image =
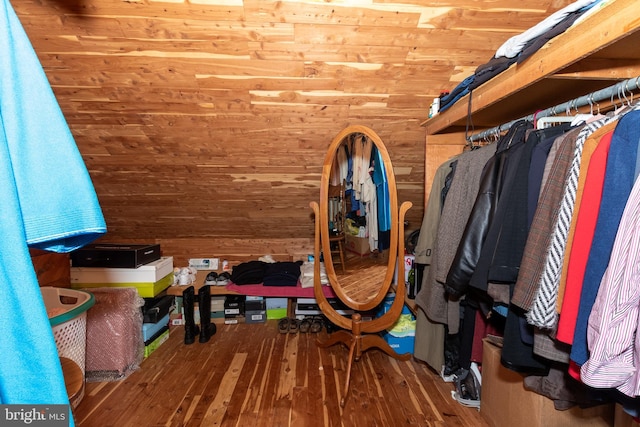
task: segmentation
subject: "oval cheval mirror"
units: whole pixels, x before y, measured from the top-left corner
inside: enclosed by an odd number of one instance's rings
[[[352,363],[359,360],[363,352],[370,348],[378,348],[390,356],[402,360],[410,360],[411,353],[398,355],[378,333],[393,326],[400,316],[404,304],[405,284],[403,280],[392,286],[396,271],[398,277],[404,277],[404,219],[406,211],[412,206],[408,201],[398,207],[396,182],[390,157],[380,137],[370,128],[358,124],[343,129],[331,142],[324,160],[320,184],[320,202],[310,202],[315,218],[314,273],[314,295],[323,314],[340,329],[332,333],[326,338],[318,340],[318,346],[325,347],[340,343],[349,347],[349,355],[344,392],[341,402],[343,407],[348,394]],[[346,187],[355,192],[366,178],[360,178],[374,175],[377,184],[368,183],[369,190],[363,185],[360,200],[368,200],[359,204],[361,210],[367,211],[367,221],[376,220],[380,223],[378,204],[383,204],[387,208],[384,221],[388,230],[384,230],[386,246],[383,251],[373,250],[368,256],[374,259],[345,268],[344,250],[341,246],[336,252],[336,244],[341,241],[344,245],[344,236],[349,228],[345,223],[345,206],[354,196],[345,194]],[[320,262],[323,258],[329,284],[342,303],[355,311],[351,316],[342,315],[330,304],[322,289]],[[380,316],[365,321],[360,313],[377,308],[390,291],[396,295],[389,309]],[[384,188],[378,197],[367,198],[373,185]],[[334,266],[333,254],[339,257],[343,274],[338,275]],[[350,182],[344,179],[346,163],[350,164],[349,172]],[[337,196],[335,188],[341,189]],[[365,231],[372,228],[365,226]]]

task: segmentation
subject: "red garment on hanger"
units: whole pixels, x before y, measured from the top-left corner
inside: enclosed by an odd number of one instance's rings
[[[560,341],[572,345],[580,301],[580,296],[586,267],[598,217],[608,154],[613,132],[612,130],[603,136],[594,151],[590,161],[579,210],[569,260],[565,290],[559,318],[556,338]]]

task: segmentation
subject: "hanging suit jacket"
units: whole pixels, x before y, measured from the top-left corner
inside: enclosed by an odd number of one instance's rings
[[[528,135],[520,161],[510,179],[512,183],[509,193],[503,197],[504,202],[502,206],[504,213],[494,232],[495,238],[487,242],[475,273],[471,281],[472,286],[481,287],[488,282],[508,284],[517,282],[516,281],[529,227],[528,214],[529,168],[533,153],[538,144],[545,144],[550,139],[554,140],[558,136],[567,131],[568,126],[559,125],[550,128],[533,131]]]
[[[530,309],[537,289],[544,265],[544,256],[549,246],[551,238],[551,229],[557,218],[559,207],[559,202],[562,196],[567,174],[575,147],[576,138],[581,129],[577,128],[562,135],[559,149],[553,163],[551,172],[543,189],[530,229],[523,254],[520,270],[513,293],[511,302],[526,311]]]
[[[532,123],[525,121],[519,121],[511,127],[507,133],[498,143],[496,153],[486,164],[480,180],[480,188],[453,261],[446,278],[446,289],[453,295],[460,296],[466,293],[466,291],[479,259],[485,239],[491,227],[495,211],[503,188],[509,181],[504,179],[506,173],[509,169],[509,162],[517,165],[517,156],[524,144],[525,132],[532,127]],[[512,162],[515,159],[511,156],[516,156],[516,162]]]
[[[459,301],[447,299],[443,283],[464,227],[478,190],[479,177],[484,166],[495,152],[495,146],[485,146],[476,150],[462,153],[457,159],[455,173],[444,203],[440,222],[432,253],[431,266],[425,273],[420,293],[416,296],[416,303],[423,309],[430,320],[448,325],[450,334],[457,333],[459,325]],[[441,274],[442,280],[437,280]]]

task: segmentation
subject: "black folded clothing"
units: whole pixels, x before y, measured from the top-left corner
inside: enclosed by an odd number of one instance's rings
[[[261,261],[248,261],[237,265],[233,268],[230,281],[237,285],[256,284],[262,283],[268,263]]]
[[[298,281],[301,273],[300,268],[302,264],[301,260],[296,262],[277,262],[268,265],[264,275],[263,286],[297,286]]]

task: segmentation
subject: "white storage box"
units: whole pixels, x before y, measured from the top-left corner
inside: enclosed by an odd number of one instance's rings
[[[130,283],[153,283],[158,282],[173,272],[173,257],[161,257],[160,259],[136,268],[119,268],[97,267],[71,267],[70,275],[72,285],[89,284]]]

